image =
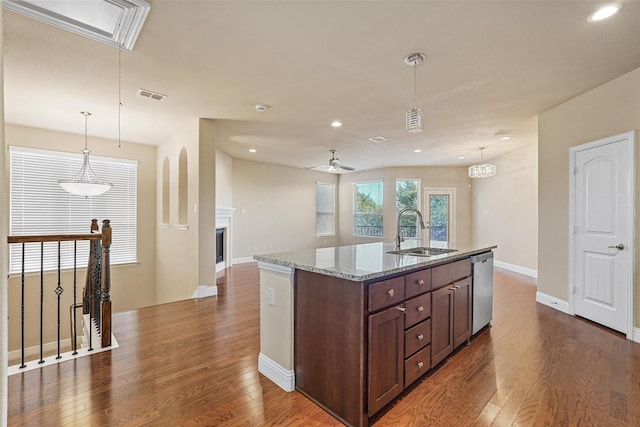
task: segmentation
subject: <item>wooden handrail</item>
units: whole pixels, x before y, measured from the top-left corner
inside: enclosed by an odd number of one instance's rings
[[[51,242],[64,241],[89,240],[102,240],[102,234],[63,234],[61,235],[44,235],[22,236],[8,236],[8,244],[21,243]]]
[[[101,335],[101,347],[111,346],[111,312],[110,248],[112,241],[112,230],[109,220],[104,220],[100,231],[97,219],[92,219],[90,233],[86,234],[74,234],[7,236],[7,244],[22,244],[22,259],[21,292],[22,296],[21,305],[21,317],[22,361],[21,368],[25,367],[25,292],[24,256],[26,243],[58,242],[58,285],[55,290],[57,298],[58,354],[57,359],[61,358],[60,351],[60,312],[61,296],[64,291],[61,281],[60,242],[81,241],[89,241],[89,258],[87,266],[86,283],[83,292],[83,303],[78,304],[76,298],[76,247],[74,244],[73,290],[73,303],[70,308],[70,322],[72,326],[73,355],[77,354],[75,325],[76,321],[75,308],[83,307],[83,313],[89,314],[89,351],[92,351],[92,330],[95,324]],[[41,255],[40,268],[40,359],[39,363],[44,363],[43,354],[43,323],[44,279],[42,267],[43,263]],[[45,246],[41,245],[41,254]]]

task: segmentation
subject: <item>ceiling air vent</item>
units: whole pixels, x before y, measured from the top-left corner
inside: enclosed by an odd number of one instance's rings
[[[138,88],[137,94],[143,97],[149,98],[154,100],[161,101],[168,97],[165,95],[148,90],[140,88],[139,90]]]

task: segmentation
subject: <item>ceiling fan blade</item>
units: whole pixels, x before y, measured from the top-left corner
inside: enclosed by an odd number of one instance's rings
[[[355,168],[350,166],[342,165],[341,164],[337,166],[340,168],[348,171],[355,171]]]

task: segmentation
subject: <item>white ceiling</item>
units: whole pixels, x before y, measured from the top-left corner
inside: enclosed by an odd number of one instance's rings
[[[485,160],[537,141],[537,114],[640,66],[640,1],[625,1],[622,10],[610,20],[590,24],[586,18],[603,2],[583,1],[399,1],[155,1],[132,52],[122,51],[122,140],[159,145],[202,118],[219,119],[219,147],[234,157],[302,167],[326,162],[333,147],[342,161],[361,170],[396,165],[466,165],[479,161],[479,147],[486,146]],[[118,49],[18,14],[4,10],[5,118],[7,122],[82,134],[85,125],[79,111],[92,111],[88,134],[117,140],[118,84]],[[417,70],[417,105],[424,110],[425,132],[411,135],[404,130],[404,113],[414,105],[413,69],[403,63],[405,55],[422,51],[428,59]],[[138,87],[169,95],[160,102],[136,96]],[[503,141],[491,134],[500,129],[517,129],[511,141]],[[70,142],[69,151],[82,149],[82,138]],[[373,144],[367,138],[382,135],[390,140]],[[272,106],[265,113],[255,111],[256,103]],[[336,118],[345,123],[339,130],[328,126]]]

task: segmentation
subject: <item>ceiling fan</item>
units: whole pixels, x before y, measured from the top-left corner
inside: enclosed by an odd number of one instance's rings
[[[353,171],[356,169],[353,167],[341,164],[340,160],[335,156],[336,150],[331,148],[331,157],[328,162],[328,171],[337,171],[338,169],[342,169],[348,171]],[[306,169],[313,169],[323,165],[307,167]]]

